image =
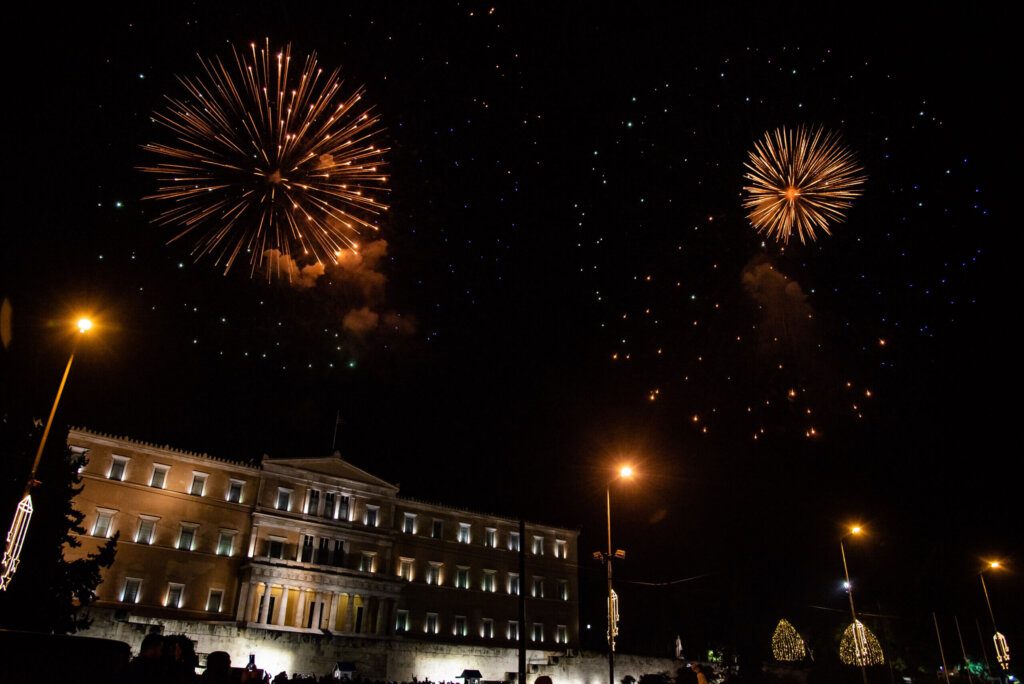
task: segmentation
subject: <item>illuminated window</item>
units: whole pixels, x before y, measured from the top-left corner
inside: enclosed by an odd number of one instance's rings
[[[277,510],[284,511],[289,511],[290,509],[292,491],[293,490],[279,487],[278,490],[276,505]]]
[[[466,636],[467,632],[467,623],[466,616],[456,615],[454,619],[453,632],[456,636]]]
[[[545,541],[543,536],[534,536],[532,542],[532,553],[535,555],[544,555],[544,541]]]
[[[413,577],[414,560],[409,558],[401,558],[399,564],[399,576],[406,581],[412,581]]]
[[[222,607],[223,599],[223,590],[219,589],[211,589],[208,598],[206,609],[209,612],[220,612]]]
[[[508,573],[508,594],[518,596],[521,590],[520,585],[520,577],[518,573]]]
[[[156,488],[165,488],[166,478],[169,469],[168,465],[154,464],[150,482],[150,486]]]
[[[231,556],[233,551],[233,547],[236,531],[232,530],[221,530],[219,535],[216,553],[223,556]]]
[[[497,528],[486,528],[484,538],[484,546],[491,548],[497,548]]]
[[[114,455],[112,459],[111,467],[108,475],[108,479],[120,481],[124,480],[125,476],[127,463],[129,459],[125,457]]]
[[[233,503],[241,503],[241,501],[244,484],[244,480],[231,479],[230,482],[227,497],[227,501]]]
[[[432,521],[431,534],[431,538],[436,539],[442,539],[444,530],[444,521],[442,520],[436,519]]]
[[[338,512],[336,518],[345,521],[350,521],[350,497],[342,494],[339,498]]]
[[[558,598],[561,600],[568,600],[569,596],[568,581],[566,580],[558,580]]]
[[[481,631],[481,635],[483,638],[490,639],[494,637],[494,623],[493,619],[487,618],[482,619]]]
[[[469,589],[469,568],[464,566],[459,566],[456,571],[455,586],[456,588],[465,589]]]
[[[323,517],[329,519],[334,519],[336,515],[337,499],[337,494],[334,492],[329,492],[325,494],[325,502],[323,512]]]
[[[415,534],[416,530],[416,514],[408,512],[404,514],[403,521],[403,532],[407,534]]]
[[[515,641],[519,641],[519,625],[518,621],[509,621],[508,623],[507,636],[509,640]]]
[[[379,506],[373,505],[367,505],[364,520],[364,524],[371,527],[377,527],[379,524]]]
[[[121,599],[125,603],[139,603],[140,591],[142,580],[138,578],[127,577]]]
[[[180,529],[177,547],[180,550],[193,550],[198,525],[190,523],[182,523]]]
[[[439,631],[439,625],[438,614],[429,612],[426,614],[425,627],[424,631],[429,634],[437,634]]]
[[[396,617],[395,632],[405,632],[409,631],[410,619],[408,610],[399,609],[396,613]]]
[[[543,577],[536,577],[536,575],[533,579],[532,588],[532,596],[536,598],[544,598],[544,590],[545,586]]]
[[[375,554],[371,552],[367,552],[363,551],[361,556],[359,570],[363,572],[371,573],[375,571],[374,567],[375,565]]]
[[[175,583],[169,583],[165,605],[168,607],[177,608],[182,607],[183,602],[184,586],[183,584]]]
[[[556,634],[555,639],[556,643],[563,644],[568,644],[568,638],[567,627],[564,625],[556,625]]]
[[[563,559],[567,559],[567,542],[564,540],[556,540],[554,550],[556,558]]]
[[[155,530],[155,526],[159,518],[146,515],[140,515],[140,521],[135,540],[138,544],[152,544]]]
[[[313,535],[302,535],[302,539],[300,547],[299,560],[306,563],[313,562],[314,550],[314,539]]]
[[[519,552],[520,550],[520,536],[519,532],[510,532],[508,539],[508,548],[510,551]]]
[[[533,642],[542,642],[544,639],[544,628],[543,623],[533,623],[532,628],[532,632],[531,636]]]
[[[494,570],[489,570],[485,569],[483,573],[481,586],[483,591],[493,593],[496,589],[496,583],[495,579],[496,575]]]
[[[307,495],[307,499],[305,513],[309,515],[317,515],[320,501],[320,491],[316,489],[309,489]]]
[[[93,527],[93,536],[106,538],[111,535],[112,523],[116,511],[108,509],[101,509],[97,508],[97,517]]]
[[[199,472],[194,472],[189,494],[197,496],[203,496],[208,476],[208,474]]]
[[[426,574],[425,580],[428,585],[440,585],[441,581],[442,563],[438,562],[430,562]]]
[[[457,539],[458,542],[467,544],[471,542],[471,524],[467,523],[459,523]]]

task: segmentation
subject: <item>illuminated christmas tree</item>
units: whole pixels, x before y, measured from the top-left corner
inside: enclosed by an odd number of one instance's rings
[[[841,640],[839,650],[840,659],[844,664],[861,666],[880,665],[885,662],[881,646],[875,636],[861,621],[857,620],[844,630]]]
[[[779,661],[786,662],[795,662],[803,660],[807,655],[807,650],[804,641],[792,624],[785,619],[780,619],[772,636],[772,649],[774,658]]]

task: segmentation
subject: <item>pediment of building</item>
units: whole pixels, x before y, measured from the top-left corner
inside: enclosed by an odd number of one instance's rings
[[[374,487],[398,491],[398,486],[384,480],[346,461],[336,454],[332,456],[312,458],[266,458],[263,462],[264,469],[270,472],[276,471],[296,477],[310,477],[314,479],[327,478],[355,482]]]

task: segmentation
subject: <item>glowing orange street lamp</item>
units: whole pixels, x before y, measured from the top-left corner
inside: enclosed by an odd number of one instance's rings
[[[983,590],[983,592],[992,623],[994,632],[993,639],[997,661],[1004,672],[1009,670],[1010,657],[1008,644],[1004,635],[997,630],[992,607],[984,578],[984,574],[986,570],[996,570],[1001,569],[1002,565],[998,560],[987,562],[987,567],[979,572],[979,576]]]
[[[76,353],[78,341],[95,326],[89,317],[81,317],[75,323],[78,333],[47,420],[39,446],[33,462],[22,500],[18,503],[12,523],[6,538],[6,544],[0,568],[0,592],[7,589],[18,566],[21,552],[33,512],[31,492],[36,483],[35,478],[56,411],[64,389]]]

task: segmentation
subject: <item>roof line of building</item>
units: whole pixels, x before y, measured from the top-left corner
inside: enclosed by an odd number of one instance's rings
[[[501,520],[504,522],[518,524],[519,518],[501,514],[485,511],[481,511],[453,506],[448,504],[425,500],[399,494],[395,498],[400,501],[404,501],[416,504],[426,505],[456,513],[465,513],[473,515],[482,515]],[[525,524],[534,526],[567,531],[579,531],[578,527],[567,527],[563,525],[557,525],[542,521],[524,518]]]
[[[257,461],[246,461],[216,456],[203,452],[199,452],[176,448],[166,444],[159,444],[148,442],[123,435],[102,432],[79,426],[69,426],[69,433],[74,432],[100,438],[122,442],[142,447],[161,450],[194,458],[203,458],[238,466],[262,469],[262,465]]]

